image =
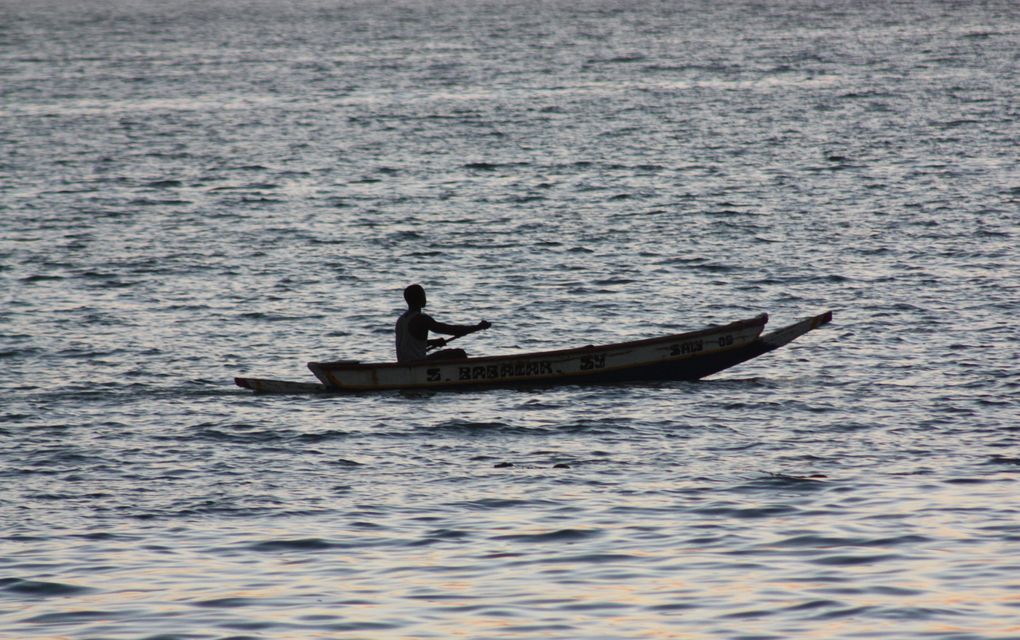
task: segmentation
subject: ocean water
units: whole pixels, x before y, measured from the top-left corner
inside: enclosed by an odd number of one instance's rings
[[[604,638],[1020,638],[1020,133],[1020,3],[974,2],[508,0],[0,1],[0,637],[13,639]],[[255,396],[231,384],[235,374],[311,381],[305,362],[335,358],[389,360],[403,286],[421,281],[438,320],[494,325],[457,343],[476,355],[558,348],[655,336],[769,312],[773,327],[832,308],[835,322],[778,351],[697,383],[345,396]]]

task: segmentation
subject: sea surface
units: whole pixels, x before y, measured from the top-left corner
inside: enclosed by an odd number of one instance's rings
[[[466,638],[557,639],[1020,638],[1020,4],[1014,1],[686,0],[0,0],[0,638],[117,640]],[[353,396],[256,396],[233,385],[234,375],[313,381],[305,362],[338,358],[390,361],[403,287],[423,283],[437,320],[494,325],[456,343],[478,356],[651,337],[769,313],[773,328],[831,308],[835,321],[778,351],[700,382]]]

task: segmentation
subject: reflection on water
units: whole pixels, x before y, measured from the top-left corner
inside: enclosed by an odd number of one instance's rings
[[[1015,116],[1016,3],[818,6],[730,3],[431,3],[215,2],[189,6],[120,0],[100,6],[46,2],[7,7],[0,34],[5,73],[0,135],[11,152],[0,158],[0,389],[0,636],[16,638],[669,638],[1016,637],[1017,342]],[[785,348],[705,381],[454,393],[258,397],[230,385],[236,374],[309,381],[308,360],[390,359],[402,288],[413,281],[429,288],[431,312],[454,323],[490,318],[494,328],[462,340],[472,354],[525,352],[656,336],[769,313],[774,327],[832,308],[836,321]]]

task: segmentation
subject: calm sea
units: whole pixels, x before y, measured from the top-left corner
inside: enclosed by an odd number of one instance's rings
[[[993,1],[425,0],[0,0],[0,638],[111,640],[468,638],[555,639],[1020,638],[1020,3]],[[698,383],[329,397],[253,395],[232,385],[235,374],[312,381],[305,362],[337,358],[390,360],[402,288],[413,281],[428,288],[433,316],[455,324],[491,320],[494,328],[458,342],[474,355],[520,352],[649,337],[769,313],[774,327],[832,308],[835,321],[781,350]]]

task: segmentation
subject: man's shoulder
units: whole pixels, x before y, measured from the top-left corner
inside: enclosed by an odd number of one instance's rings
[[[411,309],[404,312],[397,321],[405,320],[412,324],[426,323],[430,324],[434,322],[432,317],[420,310],[415,310]]]

